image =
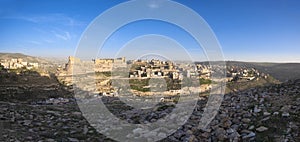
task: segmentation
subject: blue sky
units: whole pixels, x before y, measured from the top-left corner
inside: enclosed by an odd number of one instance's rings
[[[191,8],[204,18],[214,32],[222,47],[223,53],[226,60],[256,61],[279,62],[300,62],[300,0],[207,0],[203,1],[195,0],[181,0],[176,2],[178,2]],[[19,52],[31,55],[38,56],[54,57],[65,58],[70,55],[73,55],[79,40],[82,34],[89,24],[100,14],[109,8],[125,1],[118,0],[96,0],[92,1],[66,0],[28,0],[24,1],[16,0],[0,0],[0,52]],[[186,47],[197,59],[202,60],[204,53],[192,51],[198,46],[188,34],[178,27],[163,22],[147,20],[129,24],[118,31],[108,40],[101,53],[108,56],[119,47],[136,36],[147,34],[158,34],[171,37]]]

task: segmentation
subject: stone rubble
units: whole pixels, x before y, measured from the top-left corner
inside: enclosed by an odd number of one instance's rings
[[[198,101],[195,110],[183,126],[178,129],[171,130],[163,126],[156,130],[148,130],[148,127],[135,129],[127,137],[145,138],[145,141],[153,141],[153,137],[165,138],[161,142],[170,141],[204,142],[224,141],[300,141],[300,119],[300,94],[299,82],[287,82],[283,84],[264,87],[259,87],[237,92],[226,94],[217,115],[206,128],[197,128],[206,104],[207,98]],[[16,102],[0,101],[0,127],[2,128],[0,141],[45,141],[49,142],[54,141],[70,141],[74,142],[81,141],[113,141],[93,128],[83,116],[78,107],[74,98],[50,98],[42,101],[37,101],[26,103],[24,102],[20,103]],[[154,110],[147,110],[143,111],[118,104],[114,98],[102,99],[108,102],[114,102],[107,104],[108,109],[116,116],[123,120],[127,120],[127,122],[138,124],[145,124],[158,121],[172,111],[175,104],[159,107]],[[169,118],[175,122],[179,121],[174,115]],[[117,126],[102,126],[109,128],[122,129]],[[182,112],[176,115],[186,115]],[[175,133],[168,135],[169,133],[175,131]]]

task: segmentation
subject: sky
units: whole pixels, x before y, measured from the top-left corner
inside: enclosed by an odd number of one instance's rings
[[[219,41],[225,60],[249,61],[262,62],[300,62],[300,0],[177,0],[177,2],[190,8],[202,17],[210,27]],[[79,0],[28,0],[24,1],[18,0],[0,0],[0,52],[22,53],[35,56],[46,57],[66,58],[71,55],[74,55],[81,37],[84,32],[97,16],[114,6],[127,1],[117,0],[89,0],[85,1]],[[151,34],[164,35],[162,36],[169,37],[182,45],[190,54],[196,60],[205,60],[205,54],[199,45],[186,31],[175,25],[161,21],[153,20],[146,20],[130,23],[115,31],[105,43],[99,53],[106,57],[114,56],[123,47],[130,41],[140,36]],[[121,16],[127,13],[120,13]],[[148,43],[156,45],[158,43]]]

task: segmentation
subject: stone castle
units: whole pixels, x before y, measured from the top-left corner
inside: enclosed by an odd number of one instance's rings
[[[71,56],[69,56],[68,61],[69,62],[65,65],[65,69],[68,73],[72,73],[72,72],[74,68],[74,64],[78,65],[78,66],[82,65],[83,69],[85,65],[85,67],[89,67],[93,66],[94,72],[107,72],[112,71],[113,66],[126,66],[126,61],[125,57],[113,59],[97,59],[90,61],[83,61],[78,58]]]

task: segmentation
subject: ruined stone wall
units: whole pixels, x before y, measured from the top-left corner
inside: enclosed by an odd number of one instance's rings
[[[107,72],[112,71],[112,67],[119,66],[126,66],[126,62],[125,57],[116,59],[97,59],[93,61],[95,62],[83,61],[82,61],[78,58],[70,56],[68,60],[68,62],[65,67],[65,71],[66,70],[68,74],[72,74],[73,73],[74,65],[76,62],[76,66],[83,70],[85,70],[85,69],[83,68],[89,67],[86,70],[90,70],[92,67],[95,72]],[[92,64],[94,65],[91,65]]]

